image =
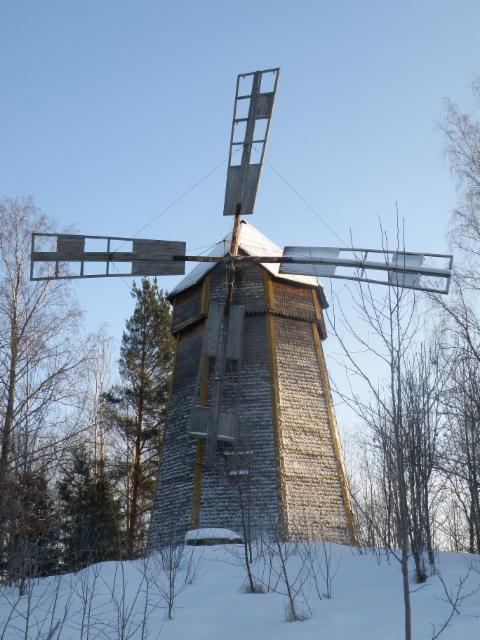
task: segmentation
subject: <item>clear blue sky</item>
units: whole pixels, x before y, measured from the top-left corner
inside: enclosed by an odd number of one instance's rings
[[[357,1],[224,1],[0,0],[0,193],[11,196],[33,194],[39,207],[58,221],[58,230],[72,226],[82,233],[130,236],[226,157],[236,74],[280,65],[281,74],[266,159],[283,174],[341,237],[348,240],[350,227],[356,244],[378,245],[378,215],[390,224],[397,200],[407,228],[407,247],[412,250],[444,251],[448,218],[455,202],[454,186],[443,153],[443,139],[437,125],[446,95],[467,108],[471,105],[469,83],[480,66],[480,4],[477,0]],[[222,216],[225,175],[224,166],[141,234],[145,237],[185,240],[190,251],[217,241],[228,229],[232,220]],[[338,244],[337,238],[303,205],[267,164],[262,175],[255,216],[248,219],[279,244]],[[124,281],[88,280],[76,284],[89,331],[106,321],[117,340],[133,305]],[[170,289],[174,278],[163,282]]]

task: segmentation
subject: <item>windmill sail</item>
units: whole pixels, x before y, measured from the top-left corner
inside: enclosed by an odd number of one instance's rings
[[[397,268],[399,270],[388,270],[388,279],[389,283],[395,286],[410,288],[420,288],[421,273],[417,269],[425,264],[425,255],[421,254],[408,254],[404,252],[396,252],[391,257],[390,262],[390,266]],[[406,272],[407,267],[415,269],[415,272]]]
[[[30,280],[41,280],[129,276],[168,275],[183,275],[185,271],[185,260],[186,242],[103,236],[43,233],[32,233]],[[127,251],[127,245],[132,248]]]
[[[286,274],[305,275],[343,279],[368,283],[380,284],[437,293],[448,294],[453,266],[453,256],[444,254],[406,252],[360,248],[310,247],[286,246],[284,251],[279,273]],[[383,275],[384,279],[379,278]]]
[[[238,75],[237,81],[230,144],[224,208],[224,215],[245,215],[253,213],[259,179],[263,161],[278,80],[279,68]],[[251,86],[245,94],[241,90],[241,81],[251,79]],[[270,75],[271,85],[268,90],[263,90],[263,84],[268,80]],[[253,148],[258,149],[259,158],[252,158]]]

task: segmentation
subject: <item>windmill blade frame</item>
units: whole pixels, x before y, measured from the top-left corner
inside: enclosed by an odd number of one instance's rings
[[[171,241],[108,236],[43,233],[33,233],[31,244],[31,260],[30,277],[32,281],[87,278],[136,276],[185,275],[185,263],[183,259],[186,251],[186,243],[181,241]],[[112,273],[110,267],[117,263],[130,266],[129,270]],[[98,273],[87,273],[91,264],[102,270]],[[87,250],[87,242],[96,245],[94,250]],[[119,250],[128,244],[132,246],[130,251]],[[77,273],[68,271],[76,267]],[[35,267],[39,267],[39,272],[35,272]]]
[[[246,215],[253,214],[257,190],[266,147],[278,81],[280,68],[273,68],[238,75],[237,79],[229,149],[229,154],[225,198],[223,215]],[[252,77],[252,85],[248,93],[240,93],[240,86],[241,80]],[[263,79],[273,73],[273,85],[270,91],[262,91]],[[257,162],[253,162],[251,157],[253,145],[260,146],[260,157]],[[239,114],[241,107],[248,103],[248,115]],[[236,139],[236,135],[244,125],[244,132],[240,139]],[[257,133],[257,128],[264,124],[264,130]],[[241,157],[236,155],[241,148]]]
[[[453,270],[453,256],[449,254],[425,253],[383,249],[332,247],[313,247],[285,246],[279,273],[295,275],[308,275],[316,277],[350,280],[365,283],[384,285],[442,294],[448,294]],[[382,280],[368,275],[369,271],[386,273],[388,279]],[[346,273],[337,273],[338,268],[346,269]],[[432,278],[427,283],[422,278]],[[380,255],[384,259],[377,259]]]

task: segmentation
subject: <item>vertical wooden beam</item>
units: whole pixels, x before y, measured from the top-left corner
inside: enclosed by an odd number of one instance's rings
[[[271,279],[269,274],[266,269],[262,268],[262,272],[264,285],[266,306],[267,311],[274,310],[275,306],[275,302],[273,288]]]
[[[235,214],[233,227],[232,230],[230,253],[231,256],[238,256],[239,245],[240,227],[241,221],[240,212],[236,212]]]
[[[202,477],[205,452],[205,441],[199,437],[196,441],[196,448],[194,472],[193,484],[192,505],[191,528],[199,528],[200,522],[201,489],[202,485]],[[209,364],[208,357],[203,356],[199,394],[200,406],[207,406],[208,402],[208,384]],[[211,274],[208,274],[203,280],[202,285],[200,311],[201,314],[207,316],[209,307],[211,280]],[[204,330],[205,332],[208,320],[204,322]]]
[[[202,438],[197,438],[196,443],[196,450],[193,482],[192,505],[191,528],[195,529],[200,527],[200,516],[201,494],[203,468],[205,453],[205,442]],[[203,361],[201,364],[202,369],[200,387],[200,406],[207,406],[208,402],[208,389],[209,359],[207,356],[203,356]]]
[[[233,258],[238,255],[239,248],[240,228],[241,220],[239,210],[235,215],[231,238],[230,254]],[[235,276],[235,266],[233,263],[228,266],[228,282],[226,300],[226,307],[227,313],[232,301]]]
[[[311,292],[314,305],[315,309],[316,316],[318,321],[323,321],[323,316],[322,312],[318,298],[317,292],[315,289],[311,289]]]
[[[200,312],[203,315],[207,316],[208,314],[209,302],[210,296],[211,278],[211,274],[208,274],[204,279],[202,285],[201,297]]]
[[[276,342],[275,319],[272,313],[275,307],[273,287],[271,278],[266,270],[262,269],[263,280],[264,284],[266,307],[266,321],[267,347],[271,389],[272,405],[273,432],[275,448],[277,472],[277,483],[280,506],[281,522],[283,531],[283,535],[288,536],[288,517],[284,462],[282,448],[280,397],[277,358]]]
[[[326,404],[328,421],[337,463],[337,469],[340,481],[347,523],[348,528],[351,536],[351,543],[356,545],[356,539],[354,527],[353,511],[351,505],[350,495],[338,433],[337,425],[330,385],[321,341],[317,325],[313,322],[311,326],[318,361],[321,380]]]

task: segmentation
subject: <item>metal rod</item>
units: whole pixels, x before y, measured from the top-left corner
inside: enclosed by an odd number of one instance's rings
[[[31,236],[38,237],[52,237],[56,238],[61,237],[82,237],[86,239],[114,240],[123,241],[132,241],[137,240],[137,238],[131,237],[105,236],[99,235],[77,234],[67,234],[48,232],[33,232]]]
[[[373,279],[374,278],[362,278],[361,276],[347,275],[339,275],[333,274],[325,277],[336,279],[340,279],[363,283],[376,284],[401,288],[417,290],[425,292],[448,294],[450,283],[450,277],[444,276],[439,276],[446,279],[446,283],[444,288],[425,287],[421,285],[413,285],[397,283],[390,283],[389,281]]]
[[[394,249],[376,249],[360,247],[334,247],[330,246],[325,248],[336,250],[340,252],[357,253],[366,253],[364,254],[373,253],[387,255],[394,255],[392,254],[411,256],[424,256],[446,258],[453,258],[452,254],[446,254],[423,252],[417,252]],[[312,247],[298,247],[299,250],[304,249],[308,251]]]
[[[33,260],[31,260],[30,265],[30,280],[33,280],[34,274],[34,264]],[[34,249],[35,240],[35,236],[36,235],[32,234],[31,243],[31,255],[33,255]]]
[[[111,254],[111,250],[110,252],[111,246],[111,240],[112,239],[108,238],[107,243],[107,252],[110,256]],[[109,275],[109,273],[110,261],[107,261],[106,274]],[[83,267],[83,261],[82,263],[82,269]]]
[[[236,248],[237,254],[232,253],[226,256],[194,256],[174,255],[169,258],[162,256],[161,262],[211,262],[219,264],[226,263],[245,263],[325,265],[386,271],[391,272],[408,273],[444,277],[451,277],[451,267],[446,269],[426,266],[410,266],[398,264],[374,262],[375,261],[335,258],[308,258],[288,256],[254,256],[238,255],[238,247]],[[155,257],[141,258],[129,252],[108,253],[104,252],[84,252],[77,254],[54,252],[34,252],[31,257],[33,262],[130,262],[134,260],[140,262],[148,262],[155,261]],[[440,254],[421,254],[430,257],[437,257],[451,260],[451,256]],[[232,246],[234,239],[235,225],[232,234]]]
[[[107,261],[124,262],[130,262],[134,260],[145,260],[150,261],[155,260],[155,257],[141,258],[137,258],[133,252],[82,252],[76,253],[66,252],[50,251],[48,252],[33,252],[31,256],[33,262],[51,262],[55,261],[66,262],[77,262],[81,261],[90,262],[103,262]],[[175,256],[176,261],[182,256]],[[163,255],[159,260],[164,260]]]
[[[174,261],[184,260],[185,261],[206,262],[223,263],[265,263],[296,264],[329,265],[349,267],[361,269],[368,269],[404,273],[418,273],[422,275],[427,275],[443,277],[449,277],[451,274],[451,270],[425,266],[412,267],[382,263],[365,260],[318,258],[300,258],[288,256],[247,256],[243,255],[229,256],[173,256]],[[451,257],[438,254],[420,254],[429,257],[438,257],[449,258]]]

